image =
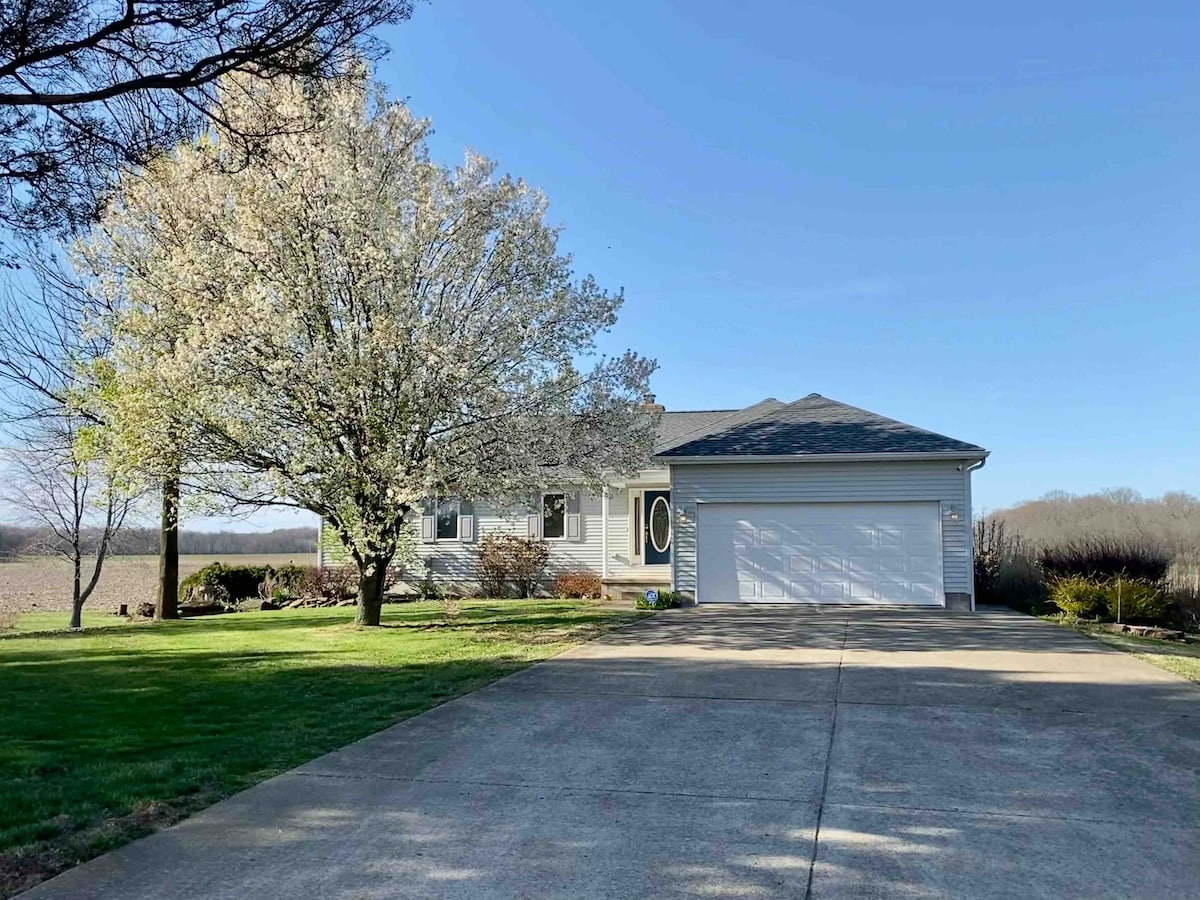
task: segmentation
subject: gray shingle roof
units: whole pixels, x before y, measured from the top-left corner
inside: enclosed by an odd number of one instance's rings
[[[784,405],[774,398],[768,398],[743,409],[664,412],[658,430],[655,452],[659,454],[669,448],[710,435]]]
[[[705,432],[690,435],[657,451],[662,457],[789,455],[957,451],[985,453],[981,447],[932,432],[815,394],[811,394],[790,404],[766,401],[716,422]]]

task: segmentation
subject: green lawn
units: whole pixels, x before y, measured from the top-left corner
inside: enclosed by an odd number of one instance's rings
[[[580,601],[462,602],[459,618],[446,627],[440,604],[385,605],[382,629],[359,629],[351,624],[352,608],[238,614],[166,623],[112,624],[114,617],[99,618],[107,627],[49,634],[35,632],[63,618],[22,617],[19,632],[0,639],[0,896],[176,819],[229,794],[567,648],[640,614]]]
[[[1158,640],[1139,637],[1127,634],[1115,634],[1095,628],[1081,627],[1079,630],[1111,646],[1124,650],[1139,659],[1196,682],[1200,682],[1200,644]]]

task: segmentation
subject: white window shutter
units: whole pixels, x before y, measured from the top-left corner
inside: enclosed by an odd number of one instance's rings
[[[435,500],[431,498],[426,498],[421,501],[420,538],[421,543],[430,543],[436,541],[436,521],[437,505]]]
[[[468,543],[474,541],[474,516],[469,514],[460,514],[458,521],[458,535],[461,542]]]
[[[534,514],[527,515],[527,536],[530,538],[540,538],[541,532],[542,517],[540,513]]]
[[[580,509],[580,495],[577,491],[566,494],[565,536],[568,541],[577,542],[582,541],[582,519]]]

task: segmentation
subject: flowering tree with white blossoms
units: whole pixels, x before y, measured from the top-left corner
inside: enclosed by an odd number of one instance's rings
[[[131,448],[186,421],[188,454],[220,472],[257,478],[276,502],[313,511],[335,530],[359,570],[359,623],[378,625],[386,570],[411,541],[411,514],[425,497],[447,495],[503,500],[518,498],[537,486],[564,481],[599,486],[608,475],[634,472],[650,458],[655,421],[645,405],[653,363],[631,352],[615,358],[596,357],[595,337],[613,324],[623,298],[572,276],[569,257],[559,254],[543,196],[472,153],[454,170],[432,163],[425,147],[429,126],[400,104],[386,102],[364,73],[329,92],[310,94],[295,80],[251,85],[274,96],[242,104],[231,91],[225,114],[251,116],[266,105],[309,120],[310,128],[268,138],[262,156],[233,173],[224,162],[228,144],[220,130],[157,161],[128,180],[78,255],[112,308],[115,342],[110,416],[127,430]],[[164,316],[173,342],[169,354],[151,350],[161,339]]]

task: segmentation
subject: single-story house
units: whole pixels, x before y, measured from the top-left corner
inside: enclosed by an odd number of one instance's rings
[[[652,467],[597,492],[572,485],[547,485],[526,510],[495,509],[480,501],[449,499],[428,503],[420,522],[418,552],[433,581],[467,591],[478,578],[477,539],[494,530],[544,538],[550,544],[549,578],[568,571],[598,574],[606,595],[621,596],[656,588],[677,590],[698,603],[787,603],[894,604],[974,608],[970,473],[983,465],[989,453],[979,446],[922,429],[812,393],[789,404],[770,398],[743,409],[663,411]]]

